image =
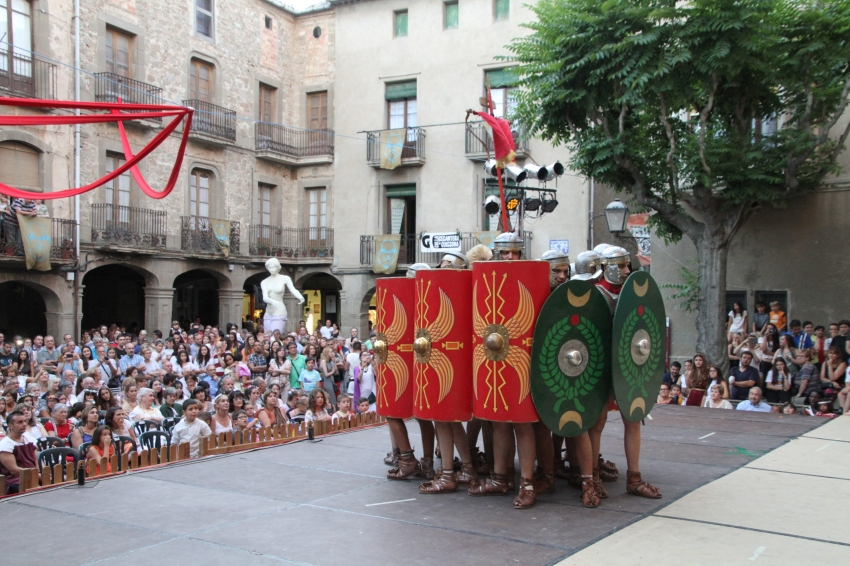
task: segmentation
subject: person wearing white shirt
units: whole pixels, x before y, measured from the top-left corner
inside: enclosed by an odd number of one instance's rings
[[[327,319],[325,325],[320,328],[320,332],[321,336],[327,340],[331,339],[333,335],[333,329],[331,319]]]
[[[722,398],[723,392],[722,385],[716,384],[711,386],[709,394],[702,406],[705,408],[722,409],[733,409],[733,408],[730,402]]]
[[[201,408],[201,404],[195,400],[191,399],[183,402],[183,419],[176,425],[172,429],[172,444],[178,445],[188,442],[190,447],[190,458],[197,458],[199,454],[200,439],[210,436],[212,432],[209,426],[204,422],[197,418]]]
[[[737,410],[742,411],[765,412],[770,413],[772,409],[770,405],[762,401],[762,392],[758,385],[750,388],[748,400],[740,402],[736,408]]]

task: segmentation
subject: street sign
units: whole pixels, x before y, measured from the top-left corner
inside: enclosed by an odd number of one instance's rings
[[[556,250],[561,252],[565,254],[569,254],[569,240],[550,240],[549,245],[549,250]]]
[[[421,252],[425,253],[432,252],[461,252],[461,236],[456,232],[450,232],[446,233],[423,233],[420,240],[421,246]]]

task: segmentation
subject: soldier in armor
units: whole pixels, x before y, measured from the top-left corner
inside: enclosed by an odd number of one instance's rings
[[[535,444],[535,433],[532,423],[512,423],[492,421],[493,432],[494,468],[490,478],[485,479],[470,487],[468,493],[473,496],[500,495],[506,494],[511,488],[513,478],[508,477],[509,469],[513,467],[512,457],[514,446],[514,433],[516,437],[516,447],[519,454],[521,473],[519,492],[513,502],[515,508],[522,509],[533,507],[536,502],[536,495],[533,478],[536,455]],[[523,240],[515,232],[506,232],[498,236],[494,241],[494,250],[497,259],[504,261],[515,261],[521,259],[524,246]]]
[[[470,266],[467,257],[463,254],[459,252],[447,252],[442,258],[439,267],[441,269],[449,268],[458,269],[466,269]]]
[[[595,284],[606,300],[613,316],[622,286],[630,274],[630,253],[620,246],[607,246],[602,253],[602,279]],[[624,441],[627,464],[627,492],[631,494],[654,499],[662,498],[659,489],[643,481],[639,469],[639,462],[641,439],[640,421],[630,422],[624,418],[623,423],[625,429]],[[599,443],[602,431],[607,420],[607,411],[603,411],[599,419],[590,430],[591,438],[595,457],[599,459]],[[598,495],[603,498],[607,497],[607,490],[601,485],[599,468],[594,468],[594,482]]]

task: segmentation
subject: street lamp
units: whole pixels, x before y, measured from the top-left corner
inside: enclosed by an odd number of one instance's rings
[[[614,235],[617,236],[625,232],[626,225],[629,214],[628,208],[618,199],[616,199],[607,205],[604,212],[609,231]]]

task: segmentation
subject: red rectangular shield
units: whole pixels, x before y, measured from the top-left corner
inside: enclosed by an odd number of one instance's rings
[[[414,416],[423,419],[447,422],[469,421],[472,416],[472,377],[470,372],[472,364],[472,319],[471,315],[472,293],[472,271],[446,269],[442,270],[419,270],[416,275],[416,337],[414,341]]]
[[[408,419],[413,416],[413,356],[415,293],[415,280],[407,278],[378,278],[376,284],[376,337],[373,343],[377,365],[377,413],[383,417]]]
[[[549,295],[549,263],[541,261],[490,261],[473,263],[474,306],[473,311],[474,341],[473,359],[474,381],[474,416],[481,419],[500,422],[535,422],[539,419],[530,394],[530,357],[534,327],[541,309]]]

